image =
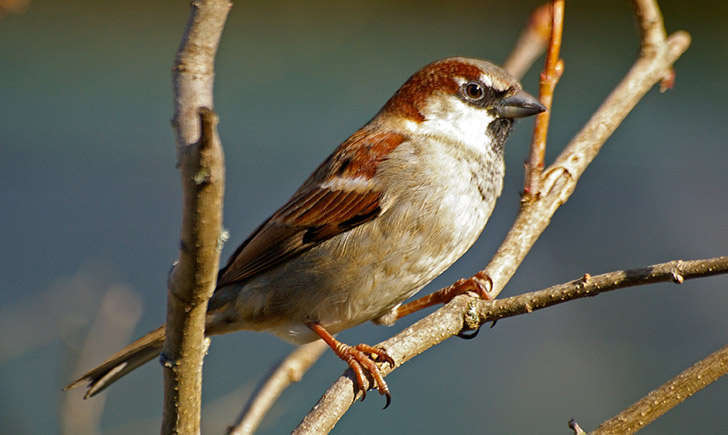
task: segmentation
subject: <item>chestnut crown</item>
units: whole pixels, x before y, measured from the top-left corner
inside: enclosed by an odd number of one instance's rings
[[[381,111],[413,121],[421,122],[426,119],[423,109],[432,96],[443,95],[456,97],[469,105],[481,108],[498,118],[518,118],[533,115],[547,110],[538,100],[524,91],[518,81],[503,69],[487,61],[471,58],[453,57],[440,60],[427,65],[409,78],[383,107]]]

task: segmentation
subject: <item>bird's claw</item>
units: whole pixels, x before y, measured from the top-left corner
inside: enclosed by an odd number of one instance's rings
[[[389,356],[385,350],[364,344],[360,344],[356,346],[346,346],[339,348],[340,356],[347,363],[354,373],[357,385],[362,394],[361,398],[362,402],[366,396],[366,381],[364,375],[364,370],[367,371],[376,383],[378,392],[386,397],[386,403],[383,409],[385,409],[391,404],[391,394],[389,388],[374,360],[379,359],[390,364],[391,368],[395,366],[395,360]]]
[[[480,326],[478,326],[478,328],[474,330],[461,330],[456,336],[462,339],[469,340],[473,339],[477,337],[480,331]]]
[[[490,291],[493,287],[493,283],[490,277],[484,272],[480,271],[470,278],[461,278],[452,285],[444,290],[442,298],[445,304],[457,296],[469,292],[474,292],[481,298],[485,300],[490,300],[494,299],[490,296]]]

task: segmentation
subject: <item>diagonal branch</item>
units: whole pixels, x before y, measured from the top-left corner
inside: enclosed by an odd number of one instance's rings
[[[165,341],[162,353],[164,380],[164,400],[162,433],[199,433],[202,373],[202,362],[205,350],[204,328],[207,303],[214,290],[219,261],[224,179],[223,151],[217,131],[217,116],[207,107],[212,107],[214,72],[214,59],[224,24],[231,5],[228,0],[200,0],[192,3],[192,11],[174,64],[175,113],[173,123],[177,137],[178,161],[181,172],[183,191],[183,210],[179,259],[170,275],[168,286],[167,320],[165,328]]]
[[[261,384],[252,395],[235,424],[228,428],[228,434],[233,435],[253,434],[266,414],[281,394],[291,383],[299,381],[305,373],[319,358],[329,346],[321,340],[317,340],[298,347],[272,369],[268,376]]]
[[[594,296],[614,290],[652,283],[671,281],[678,283],[690,279],[728,273],[728,256],[688,261],[678,260],[637,269],[612,272],[594,276],[586,275],[579,279],[540,290],[502,299],[487,301],[474,296],[465,295],[459,296],[440,309],[409,327],[394,337],[379,344],[397,363],[393,369],[386,364],[380,366],[380,370],[385,376],[412,358],[465,329],[477,328],[484,323],[527,313],[576,299]],[[320,433],[329,432],[361,393],[356,390],[351,372],[348,371],[333,384],[293,433],[297,434]]]
[[[597,154],[606,140],[649,89],[666,76],[672,65],[689,46],[690,38],[686,32],[677,32],[666,39],[655,37],[654,25],[664,28],[655,2],[635,0],[635,6],[643,29],[641,55],[625,77],[606,99],[597,111],[551,166],[544,173],[539,193],[534,200],[524,202],[515,222],[495,256],[483,271],[490,279],[491,285],[490,294],[494,298],[501,292],[540,235],[548,225],[553,214],[572,194],[579,178]],[[435,345],[461,330],[463,318],[469,316],[472,305],[463,303],[468,298],[458,297],[449,304],[382,344],[398,366],[419,353]],[[350,373],[346,374],[333,384],[296,429],[296,433],[328,432],[344,414],[354,399],[354,386]],[[391,371],[386,365],[380,369],[384,373]],[[645,11],[646,2],[653,8]]]
[[[725,346],[682,372],[619,414],[601,424],[592,434],[634,433],[640,430],[665,413],[694,394],[728,373],[728,346]]]

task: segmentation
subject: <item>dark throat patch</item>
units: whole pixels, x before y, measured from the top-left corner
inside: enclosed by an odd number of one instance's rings
[[[503,153],[504,144],[513,127],[514,119],[506,118],[498,118],[490,123],[487,128],[487,133],[492,140],[491,142],[493,150],[498,153]]]

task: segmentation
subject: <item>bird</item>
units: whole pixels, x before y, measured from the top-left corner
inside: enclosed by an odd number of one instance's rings
[[[524,91],[518,80],[492,62],[472,58],[452,57],[429,63],[410,77],[369,121],[336,148],[281,208],[264,221],[235,251],[218,274],[215,291],[208,304],[205,334],[211,336],[242,330],[266,331],[296,345],[322,339],[354,370],[357,385],[365,397],[365,371],[374,379],[378,391],[390,404],[391,394],[375,362],[395,363],[385,350],[364,344],[349,346],[335,339],[334,334],[368,321],[390,325],[403,315],[402,305],[463,255],[482,233],[501,193],[505,171],[504,146],[516,119],[534,115],[547,110],[536,98]],[[135,341],[67,386],[67,390],[87,383],[85,398],[94,396],[131,371],[161,354],[164,341],[163,326]],[[462,291],[473,289],[466,281]]]

